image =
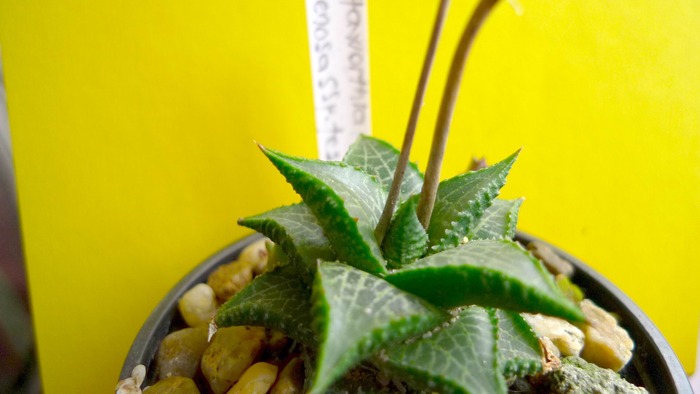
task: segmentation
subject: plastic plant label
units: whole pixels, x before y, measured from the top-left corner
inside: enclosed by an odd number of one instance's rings
[[[368,57],[367,8],[366,0],[306,0],[307,21],[311,62],[315,113],[319,158],[325,160],[340,160],[350,146],[360,134],[371,134],[371,123]]]

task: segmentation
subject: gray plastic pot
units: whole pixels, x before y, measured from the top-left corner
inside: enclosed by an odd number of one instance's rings
[[[670,393],[693,394],[692,389],[682,366],[668,343],[658,329],[636,304],[609,281],[580,261],[557,248],[550,245],[553,251],[576,267],[572,281],[583,288],[587,296],[603,308],[618,315],[622,326],[629,332],[636,345],[632,361],[620,372],[627,380],[639,386],[643,386],[651,393]],[[170,332],[185,326],[177,312],[177,301],[185,292],[196,284],[206,282],[208,275],[220,265],[233,261],[247,245],[261,238],[261,235],[253,235],[230,245],[206,260],[190,272],[170,291],[149,316],[136,337],[127,356],[120,374],[120,380],[130,376],[132,369],[139,364],[146,364],[148,373],[144,386],[154,384],[153,368],[149,367],[161,341]],[[523,244],[537,240],[535,237],[519,232],[515,239]]]

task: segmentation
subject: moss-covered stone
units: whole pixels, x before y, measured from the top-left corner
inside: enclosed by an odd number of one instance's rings
[[[648,393],[646,389],[634,385],[624,380],[620,375],[609,369],[601,368],[578,357],[568,357],[563,359],[561,368],[546,375],[544,385],[549,389],[551,393],[560,394],[574,394],[631,393]]]

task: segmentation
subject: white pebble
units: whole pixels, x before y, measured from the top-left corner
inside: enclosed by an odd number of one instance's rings
[[[178,301],[178,308],[186,323],[191,327],[207,325],[215,315],[217,309],[216,296],[213,289],[208,284],[200,283],[195,286],[184,294],[182,298]]]
[[[146,373],[146,369],[144,365],[138,364],[132,371],[131,377],[127,378],[123,380],[119,381],[116,387],[116,394],[142,394],[142,391],[140,387],[145,377]]]

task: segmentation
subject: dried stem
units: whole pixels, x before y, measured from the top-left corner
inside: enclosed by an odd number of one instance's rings
[[[451,121],[462,78],[465,63],[477,33],[486,18],[498,0],[480,0],[474,12],[463,33],[452,61],[441,104],[432,143],[430,155],[425,175],[425,179],[417,209],[418,217],[423,227],[427,229],[429,224],[436,197],[440,176],[440,172]]]
[[[421,108],[422,108],[426,89],[437,47],[449,6],[451,0],[441,0],[436,18],[434,23],[430,41],[425,57],[418,85],[415,94],[409,119],[404,138],[400,155],[397,163],[388,197],[382,214],[375,230],[375,236],[379,244],[381,244],[392,217],[396,205],[400,195],[400,191],[410,153]]]

